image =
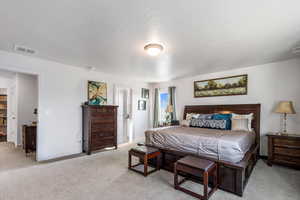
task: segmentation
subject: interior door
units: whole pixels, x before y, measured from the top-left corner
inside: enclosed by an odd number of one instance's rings
[[[17,88],[15,84],[11,86],[8,91],[8,125],[7,138],[8,142],[12,142],[16,145],[18,145],[17,142],[18,141],[17,134],[18,129],[17,122]]]
[[[118,107],[119,105],[118,112],[118,144],[120,144],[128,142],[127,131],[127,127],[126,120],[127,116],[126,103],[126,90],[122,89],[119,89],[118,100]]]
[[[129,88],[116,88],[115,91],[115,104],[119,105],[118,110],[118,144],[121,144],[129,142],[131,137],[130,136],[132,135],[131,132],[130,124],[132,116],[131,115],[131,89]]]

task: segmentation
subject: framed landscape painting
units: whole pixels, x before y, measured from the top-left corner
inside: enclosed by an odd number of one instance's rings
[[[103,82],[88,81],[88,101],[89,105],[106,105],[107,103],[107,84]]]
[[[194,98],[203,97],[226,96],[235,95],[247,95],[248,77],[247,75],[237,75],[239,76],[235,76],[220,78],[207,80],[199,81],[195,81],[194,84]]]

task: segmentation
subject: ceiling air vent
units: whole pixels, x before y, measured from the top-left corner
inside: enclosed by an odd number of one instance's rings
[[[300,55],[300,46],[296,46],[298,47],[295,47],[292,49],[292,53],[298,55]]]
[[[25,54],[34,54],[37,52],[35,50],[24,46],[16,45],[14,47],[14,51],[19,52]]]

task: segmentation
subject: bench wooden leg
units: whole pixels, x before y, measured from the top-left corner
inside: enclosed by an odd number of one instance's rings
[[[156,158],[156,169],[159,170],[160,170],[160,166],[161,158],[160,160],[161,155],[158,155]]]
[[[131,169],[131,153],[129,151],[128,156],[128,169]]]
[[[146,154],[144,157],[144,176],[146,177],[148,174],[148,158]]]
[[[204,198],[202,199],[207,200],[208,198],[208,172],[204,172],[203,177],[204,192]]]
[[[213,183],[215,188],[219,187],[218,186],[218,170],[217,165],[216,165],[214,173],[214,182]]]
[[[177,163],[175,163],[174,170],[174,188],[177,189],[178,183],[178,178],[177,167]]]

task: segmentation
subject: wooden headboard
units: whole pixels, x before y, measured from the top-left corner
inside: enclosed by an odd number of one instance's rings
[[[244,114],[248,114],[252,113],[254,114],[254,118],[252,121],[252,126],[255,131],[256,135],[256,144],[260,145],[260,115],[261,105],[259,104],[232,104],[230,105],[191,105],[185,106],[184,110],[184,114],[183,118],[186,119],[186,114],[189,113],[201,113],[205,114],[220,113],[229,113]]]

